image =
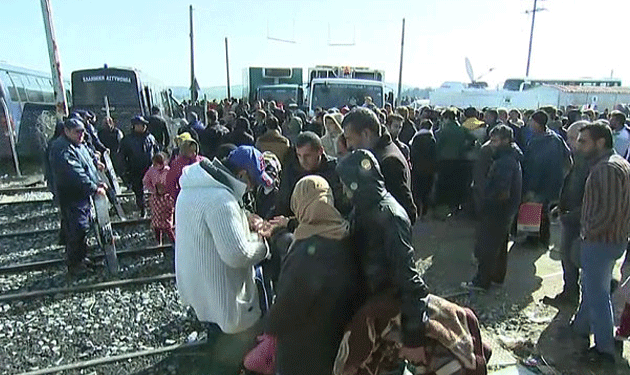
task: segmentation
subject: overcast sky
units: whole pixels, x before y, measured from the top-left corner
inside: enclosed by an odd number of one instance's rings
[[[464,61],[466,56],[471,60],[475,76],[479,76],[494,68],[484,79],[494,86],[507,78],[525,75],[531,17],[523,12],[533,7],[533,0],[440,0],[342,1],[198,0],[194,2],[177,0],[51,0],[64,77],[69,77],[72,70],[98,67],[103,65],[135,67],[169,85],[188,86],[190,82],[189,26],[188,5],[194,6],[196,74],[201,87],[224,85],[226,80],[224,38],[229,38],[231,84],[241,84],[243,67],[252,66],[291,66],[307,68],[316,65],[368,66],[385,70],[385,81],[398,82],[402,17],[406,18],[403,83],[419,87],[438,86],[444,81],[468,81]],[[610,77],[611,73],[630,86],[630,63],[627,43],[630,2],[614,0],[542,0],[537,3],[548,10],[537,13],[530,76],[544,78]],[[0,0],[0,61],[37,70],[50,71],[40,0]],[[267,37],[291,40],[296,43],[273,41]],[[329,46],[335,43],[354,43],[354,46]]]

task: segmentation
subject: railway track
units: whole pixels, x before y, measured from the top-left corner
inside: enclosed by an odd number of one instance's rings
[[[175,282],[172,245],[157,246],[149,225],[149,219],[138,218],[130,191],[119,195],[125,211],[137,217],[127,220],[112,222],[118,240],[117,245],[121,271],[118,276],[110,276],[100,262],[104,255],[90,250],[90,256],[97,264],[92,271],[78,277],[68,277],[63,256],[63,247],[57,246],[58,210],[45,186],[14,186],[0,189],[0,355],[12,361],[0,361],[0,373],[16,373],[45,374],[62,372],[70,374],[95,370],[101,373],[131,373],[153,365],[167,354],[202,344],[196,341],[187,345],[189,335],[202,329],[186,307],[179,302]],[[95,242],[90,234],[89,239],[90,248],[94,248]]]
[[[0,201],[0,207],[5,206],[25,205],[38,204],[47,204],[45,203],[53,204],[52,194],[50,194],[50,198],[28,199],[16,200]],[[119,198],[126,198],[134,196],[133,192],[124,192],[118,195]]]
[[[19,237],[32,236],[36,235],[54,233],[59,231],[60,229],[58,226],[53,228],[37,229],[33,230],[21,231],[8,233],[4,233],[0,234],[0,239],[6,238]],[[136,218],[128,220],[120,221],[114,221],[111,223],[113,228],[117,227],[132,226],[130,225],[145,224],[150,223],[150,219],[146,218]]]
[[[175,273],[166,273],[155,276],[132,278],[101,282],[99,283],[92,283],[85,285],[78,285],[74,286],[50,288],[46,289],[15,293],[9,293],[0,295],[0,303],[4,303],[17,300],[22,301],[47,296],[56,296],[62,294],[70,294],[87,292],[114,288],[132,285],[144,284],[163,281],[175,280]]]
[[[0,195],[8,195],[21,194],[37,192],[44,192],[48,191],[48,190],[47,186],[43,185],[39,186],[25,187],[14,187],[4,188],[0,189]]]
[[[61,258],[52,259],[5,266],[0,267],[0,275],[2,275],[26,271],[40,270],[55,266],[64,265],[65,263],[65,259]],[[151,246],[142,248],[116,251],[118,258],[143,254],[148,254],[163,251],[168,251],[173,249],[172,245],[159,245],[155,246]],[[101,260],[106,256],[102,253],[98,253],[90,257],[94,260]]]

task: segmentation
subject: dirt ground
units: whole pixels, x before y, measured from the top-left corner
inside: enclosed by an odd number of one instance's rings
[[[495,370],[519,362],[535,372],[546,374],[597,375],[630,374],[630,343],[624,342],[623,353],[615,368],[594,368],[588,365],[579,349],[564,330],[576,307],[567,306],[560,309],[542,304],[541,300],[546,295],[553,296],[562,290],[562,270],[557,251],[559,243],[560,227],[552,223],[552,249],[526,247],[510,241],[507,277],[503,286],[494,286],[487,292],[470,292],[454,296],[461,291],[460,284],[471,279],[476,269],[472,259],[475,231],[473,221],[462,218],[449,218],[444,221],[432,220],[418,223],[414,229],[414,244],[420,267],[425,270],[425,279],[436,295],[452,295],[451,300],[472,307],[477,313],[481,321],[483,335],[496,352],[489,365]],[[617,319],[624,304],[622,293],[618,292],[614,298]],[[620,260],[615,270],[615,278],[620,279]]]

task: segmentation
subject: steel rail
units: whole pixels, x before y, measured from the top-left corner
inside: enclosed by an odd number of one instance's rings
[[[14,232],[0,234],[0,239],[6,238],[35,235],[46,233],[53,233],[60,230],[59,226],[55,228],[45,229],[39,229],[26,231]],[[115,221],[111,222],[113,227],[119,227],[131,225],[149,223],[151,219],[147,218],[139,218],[137,219],[133,219],[121,221]]]
[[[26,200],[22,200],[10,201],[0,202],[0,207],[5,206],[17,205],[24,204],[32,204],[51,203],[53,202],[52,198],[41,198],[43,199]],[[124,192],[119,195],[116,196],[120,197],[130,197],[134,196],[134,192]]]
[[[124,279],[104,282],[94,284],[73,286],[74,287],[62,287],[7,294],[0,295],[0,302],[4,303],[17,300],[26,300],[41,297],[59,294],[67,294],[87,292],[92,291],[109,289],[113,288],[139,284],[145,284],[162,281],[169,281],[175,279],[175,274],[171,273],[161,275],[139,278]]]
[[[44,185],[45,186],[23,187],[16,187],[6,188],[0,189],[0,195],[10,195],[23,193],[38,192],[43,192],[48,191],[48,187]]]
[[[28,263],[19,264],[0,267],[0,275],[15,273],[23,271],[28,271],[45,269],[53,266],[65,264],[65,259],[61,258],[55,258],[57,259],[52,259]],[[171,250],[173,249],[173,245],[160,245],[158,246],[153,246],[141,248],[122,250],[116,252],[118,257],[125,257],[135,255]],[[90,258],[95,259],[103,259],[106,255],[102,253],[97,253]]]
[[[183,350],[193,348],[207,344],[206,340],[183,344],[177,344],[161,348],[157,348],[127,353],[109,357],[105,357],[58,366],[26,372],[19,375],[43,375],[65,371],[82,369],[95,366],[117,362],[134,358],[142,357],[172,352],[178,350]]]

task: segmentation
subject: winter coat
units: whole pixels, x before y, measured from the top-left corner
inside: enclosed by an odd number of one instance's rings
[[[97,151],[102,153],[106,150],[106,146],[101,142],[98,136],[95,128],[88,120],[84,122],[85,130],[85,142],[89,148],[93,151]]]
[[[234,177],[231,172],[216,159],[211,162],[206,160],[184,168],[180,182],[182,189],[176,202],[175,217],[177,240],[175,246],[175,268],[178,291],[183,304],[192,306],[199,321],[216,323],[223,332],[230,334],[242,332],[252,327],[261,317],[257,288],[254,279],[254,265],[264,259],[268,252],[265,243],[258,234],[250,232],[246,212],[241,207],[246,185]],[[202,163],[210,172],[202,168]]]
[[[422,300],[428,293],[428,288],[416,270],[413,256],[414,250],[412,246],[411,223],[404,209],[385,188],[385,183],[376,159],[368,150],[357,150],[341,159],[337,168],[339,175],[343,182],[352,192],[353,214],[351,214],[351,228],[355,242],[354,247],[357,251],[368,298],[392,288],[401,301],[402,329],[402,340],[405,346],[412,347],[421,346],[425,340],[425,325],[428,319],[426,305]]]
[[[288,139],[282,135],[279,131],[274,129],[275,130],[269,130],[258,138],[256,146],[261,152],[269,151],[276,155],[279,161],[284,164],[284,160],[290,148],[290,143]]]
[[[421,129],[415,135],[411,142],[410,153],[410,159],[412,167],[412,175],[423,174],[431,174],[435,172],[436,166],[436,141],[431,130]]]
[[[286,375],[331,374],[345,325],[351,320],[353,312],[357,309],[358,296],[359,272],[353,249],[349,240],[335,240],[316,236],[294,241],[284,261],[276,290],[277,295],[266,319],[266,332],[276,336],[278,340],[277,351],[277,373]]]
[[[573,223],[579,225],[580,218],[585,186],[589,173],[589,164],[585,158],[579,154],[574,155],[574,164],[570,171],[566,177],[560,194],[559,208],[564,217]]]
[[[487,174],[483,198],[483,212],[487,215],[494,215],[509,218],[515,216],[518,212],[521,201],[522,185],[522,172],[520,162],[523,157],[522,153],[515,143],[511,144],[496,150],[492,157],[492,163]]]
[[[166,150],[170,142],[170,138],[167,127],[166,121],[160,116],[156,115],[153,115],[146,119],[149,122],[148,127],[148,131],[155,137],[156,141],[162,150]]]
[[[290,141],[293,146],[298,136],[303,130],[303,124],[301,119],[297,117],[290,117],[289,121],[285,121],[282,126],[282,132]],[[321,126],[323,127],[323,123]]]
[[[77,145],[73,143],[65,136],[60,136],[51,142],[49,149],[50,168],[52,180],[53,194],[61,205],[85,203],[90,197],[94,195],[98,187],[100,180],[93,155],[90,152],[85,144],[81,144]]]
[[[402,142],[398,139],[393,139],[392,141],[398,148],[401,152],[403,156],[408,163],[410,162],[410,150],[409,146],[405,143]]]
[[[409,119],[405,119],[402,125],[402,126],[398,139],[402,142],[407,145],[409,145],[417,130],[414,123],[410,120]]]
[[[343,193],[342,185],[335,169],[337,165],[337,159],[324,154],[319,167],[316,171],[308,173],[301,168],[294,151],[292,148],[285,158],[281,177],[279,190],[276,203],[275,214],[289,217],[294,216],[290,206],[290,199],[294,188],[297,182],[303,177],[310,174],[318,175],[326,179],[332,190],[336,209],[343,215],[347,214],[350,210],[350,205]]]
[[[129,176],[139,177],[141,179],[152,164],[152,159],[155,154],[160,151],[157,143],[154,137],[149,132],[141,133],[132,132],[121,140],[120,152],[126,167],[126,171]]]
[[[399,148],[393,143],[390,134],[385,131],[372,151],[376,157],[379,163],[381,171],[385,179],[385,186],[387,190],[401,205],[405,210],[412,224],[415,223],[417,216],[417,208],[415,205],[411,191],[411,174],[408,161],[403,155]]]
[[[475,138],[467,129],[462,127],[457,123],[453,121],[445,121],[435,135],[437,144],[437,156],[438,160],[464,160],[466,157],[466,153],[471,149],[474,144]]]
[[[252,124],[253,135],[256,140],[258,140],[267,130],[266,126],[264,122],[257,122],[253,121]]]
[[[325,126],[321,123],[315,122],[309,122],[311,123],[306,123],[303,128],[303,131],[310,131],[318,135],[320,138],[324,136],[326,132]]]
[[[122,131],[116,127],[112,128],[107,127],[102,129],[98,132],[98,136],[101,141],[105,147],[109,149],[112,154],[115,154],[119,152],[121,142],[124,136]]]
[[[237,128],[228,134],[226,138],[225,143],[231,143],[238,147],[244,145],[254,146],[254,137],[245,129]]]
[[[340,132],[338,133],[326,132],[326,134],[321,138],[321,142],[325,152],[329,155],[334,157],[338,157],[338,138],[344,133]]]
[[[615,150],[620,156],[624,157],[627,155],[630,142],[630,129],[625,125],[619,130],[613,130],[613,145]]]
[[[547,131],[541,134],[534,134],[528,143],[524,155],[523,169],[524,171],[524,193],[532,192],[536,195],[535,199],[541,202],[551,202],[558,201],[564,178],[564,166],[571,157],[569,148],[561,137],[551,130],[547,129]]]
[[[218,148],[221,144],[227,143],[227,137],[230,132],[228,128],[218,123],[210,125],[204,129],[203,135],[200,140],[200,153],[210,159],[210,160],[216,156],[216,152]]]

